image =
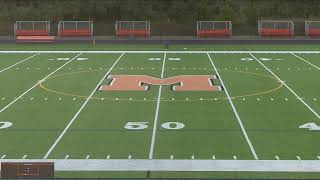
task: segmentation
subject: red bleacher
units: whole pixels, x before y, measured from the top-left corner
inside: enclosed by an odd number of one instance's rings
[[[294,34],[292,30],[293,29],[260,29],[259,32],[260,35],[263,36],[293,36]]]
[[[15,33],[16,36],[49,36],[49,31],[47,30],[16,30]]]
[[[91,29],[76,29],[78,30],[72,29],[62,29],[59,31],[59,35],[62,36],[91,36],[92,34]]]
[[[315,37],[320,36],[320,29],[306,29],[306,35],[311,37]]]
[[[117,36],[133,36],[146,37],[150,36],[150,31],[148,30],[139,30],[123,29],[118,29],[116,33]]]
[[[55,36],[17,36],[16,38],[16,42],[25,42],[29,43],[36,42],[54,42],[55,38]]]
[[[16,38],[16,42],[26,42],[30,43],[35,42],[54,42],[55,38],[55,36],[50,36],[49,34],[51,33],[47,30],[16,30],[15,32]]]
[[[197,35],[199,37],[228,37],[232,35],[232,31],[228,29],[217,29],[213,30],[198,30]]]

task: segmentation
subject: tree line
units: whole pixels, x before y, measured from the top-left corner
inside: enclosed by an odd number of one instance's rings
[[[66,20],[89,20],[108,22],[112,22],[118,20],[149,20],[155,22],[188,23],[200,20],[230,20],[236,23],[252,25],[255,25],[257,20],[262,19],[290,19],[294,18],[305,19],[315,19],[320,16],[320,0],[0,0],[0,21],[8,21],[12,22],[18,20],[49,20],[53,21]]]

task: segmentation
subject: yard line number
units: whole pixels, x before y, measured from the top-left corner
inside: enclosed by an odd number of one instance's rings
[[[58,61],[68,61],[72,59],[70,58],[55,58],[53,59],[49,59],[47,60]],[[75,60],[84,61],[84,60],[88,60],[88,58],[80,57],[82,58],[78,57],[80,58],[76,58]]]
[[[127,122],[124,127],[125,129],[132,130],[142,130],[148,128],[149,126],[148,127],[149,122]],[[186,126],[182,123],[178,122],[166,122],[162,124],[161,123],[161,127],[165,129],[172,130],[176,130],[184,128]]]
[[[275,58],[277,59],[267,58],[257,58],[261,61],[280,61],[285,59],[281,59]],[[241,58],[241,61],[254,61],[254,59],[252,58]]]
[[[312,123],[308,123],[304,124],[300,126],[299,127],[299,128],[304,129],[313,130],[320,131],[320,126],[316,125],[318,124]]]
[[[0,130],[3,129],[9,128],[11,125],[12,127],[12,123],[10,122],[0,122]]]

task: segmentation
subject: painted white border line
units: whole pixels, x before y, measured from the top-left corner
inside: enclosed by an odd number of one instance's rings
[[[161,95],[162,89],[162,85],[159,86],[157,101],[156,110],[154,117],[153,127],[151,143],[150,148],[149,155],[149,159],[153,159],[154,149],[156,136],[157,126],[159,112],[160,104]],[[164,73],[166,57],[166,53],[164,53],[163,61],[162,66],[161,74],[160,78],[163,79],[164,77]]]
[[[101,84],[105,79],[107,76],[116,65],[118,62],[122,57],[125,53],[122,53],[117,59],[107,72],[105,73],[97,85],[92,91],[90,95],[87,97],[85,101],[80,108],[69,122],[62,132],[49,149],[43,158],[43,159],[47,159],[53,150],[60,141],[64,135],[71,126],[75,120],[79,115],[87,104],[94,94]]]
[[[40,54],[41,53],[37,53],[20,61],[5,68],[1,70],[0,69],[0,73],[1,73],[17,65],[30,59]]]
[[[74,57],[70,60],[68,61],[58,68],[42,79],[40,80],[30,88],[28,90],[24,92],[19,96],[0,110],[0,113],[7,109],[8,108],[22,97],[30,91],[37,86],[42,82],[44,81],[49,77],[58,71],[71,62],[82,54],[83,53],[80,53]]]
[[[254,59],[268,71],[280,82],[295,96],[296,96],[296,98],[304,104],[318,119],[320,119],[320,115],[305,102],[301,97],[297,94],[283,81],[272,71],[265,65],[253,55],[254,54],[249,53]]]
[[[228,171],[273,172],[320,172],[320,160],[133,160],[135,159],[127,160],[116,160],[112,159],[108,160],[104,159],[48,159],[30,159],[26,160],[18,159],[4,159],[0,161],[1,162],[54,162],[56,171]]]
[[[220,79],[220,81],[228,98],[228,100],[237,119],[240,126],[243,134],[247,142],[252,154],[254,158],[254,159],[258,160],[258,157],[254,148],[247,133],[240,117],[238,113],[230,96],[222,78],[222,77],[218,71],[209,53],[207,53],[207,55],[216,73]]]
[[[301,60],[314,67],[319,70],[320,70],[320,68],[317,66],[308,61],[301,57],[293,53],[291,53],[291,54]]]
[[[0,53],[6,54],[15,53],[40,53],[44,54],[49,53],[61,53],[59,54],[68,53],[84,53],[89,54],[102,53],[100,54],[109,53],[118,53],[116,54],[123,53],[168,53],[166,54],[173,53],[182,53],[186,54],[190,53],[192,54],[201,53],[220,54],[218,53],[229,54],[246,54],[251,53],[260,54],[258,53],[268,54],[272,53],[273,54],[287,54],[291,53],[306,54],[319,54],[320,52],[320,51],[261,51],[257,50],[253,51],[207,51],[164,51],[160,50],[156,51],[120,51],[109,51],[81,50],[77,50],[75,51],[0,51]]]

